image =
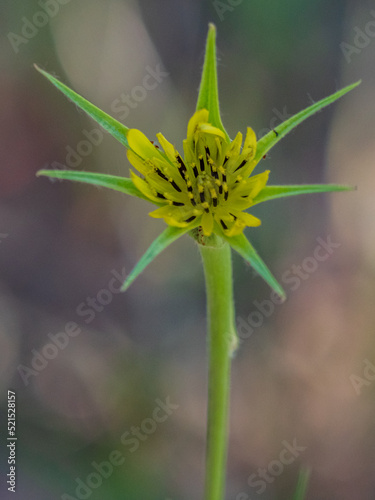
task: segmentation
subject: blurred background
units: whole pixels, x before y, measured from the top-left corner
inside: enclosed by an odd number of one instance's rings
[[[286,290],[289,299],[282,305],[270,303],[270,290],[239,257],[234,256],[237,320],[243,341],[233,364],[230,441],[226,500],[282,500],[291,498],[301,465],[313,468],[307,499],[327,500],[375,499],[375,227],[374,169],[375,146],[375,5],[369,1],[277,0],[163,1],[129,0],[2,0],[0,8],[1,201],[0,228],[1,497],[34,500],[76,499],[183,500],[202,498],[204,471],[206,394],[205,292],[200,259],[194,243],[186,236],[166,250],[125,294],[116,293],[122,279],[165,225],[149,217],[149,204],[104,189],[34,177],[40,168],[69,168],[128,176],[129,167],[124,148],[69,102],[32,67],[35,62],[128,126],[142,129],[151,139],[159,130],[180,149],[196,101],[208,24],[214,21],[218,30],[219,81],[223,122],[231,136],[251,125],[260,137],[295,112],[361,78],[362,86],[303,124],[279,144],[257,168],[271,170],[270,184],[338,182],[357,186],[357,191],[277,200],[253,210],[262,220],[262,227],[248,230],[248,236]],[[6,414],[8,389],[17,392],[17,494],[7,492]],[[328,248],[322,261],[313,256],[323,240]]]

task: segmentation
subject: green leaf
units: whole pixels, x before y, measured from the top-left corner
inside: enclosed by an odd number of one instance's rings
[[[233,249],[239,253],[243,258],[249,262],[254,269],[270,286],[284,301],[286,296],[286,295],[283,289],[272,274],[264,262],[257,253],[256,251],[244,234],[232,237],[226,237],[223,232],[223,236]]]
[[[294,492],[293,500],[304,500],[306,496],[309,481],[310,477],[311,469],[307,467],[303,467],[300,469],[298,481],[295,493]]]
[[[205,109],[209,111],[209,122],[214,126],[222,130],[225,135],[228,142],[230,141],[229,137],[221,121],[218,94],[217,68],[216,55],[216,28],[214,24],[210,23],[206,44],[205,57],[199,92],[196,110]]]
[[[125,291],[138,276],[163,250],[177,239],[192,229],[192,224],[187,227],[181,228],[169,226],[155,239],[146,252],[141,258],[126,279],[120,291]]]
[[[65,170],[39,170],[36,175],[39,176],[46,176],[60,179],[76,181],[109,188],[127,194],[149,201],[151,201],[145,196],[136,188],[131,179],[117,176],[89,172],[85,172]]]
[[[310,185],[296,185],[274,186],[266,186],[254,199],[254,205],[256,204],[274,199],[304,194],[315,193],[329,192],[342,191],[349,191],[355,189],[355,188],[349,186],[330,184],[312,184]]]
[[[259,161],[272,147],[294,128],[306,119],[318,111],[332,103],[359,85],[362,81],[358,81],[323,99],[315,103],[304,110],[296,114],[276,127],[259,140],[257,144],[257,150],[255,160]]]
[[[129,129],[124,125],[103,111],[72,90],[53,76],[36,65],[33,66],[52,83],[63,93],[78,106],[121,143],[127,148],[129,147],[126,135]]]

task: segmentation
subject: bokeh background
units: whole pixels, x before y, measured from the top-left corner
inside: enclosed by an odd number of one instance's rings
[[[40,14],[45,1],[2,0],[0,8],[0,111],[1,200],[0,223],[1,497],[34,500],[80,499],[181,500],[202,498],[204,471],[206,392],[205,297],[201,263],[193,241],[185,236],[161,255],[125,294],[107,294],[113,276],[129,271],[165,224],[148,217],[149,205],[140,200],[88,186],[34,177],[39,168],[73,168],[128,176],[129,167],[123,147],[106,133],[101,139],[98,127],[37,73],[31,65],[39,64],[128,126],[142,129],[150,138],[160,131],[179,148],[186,132],[186,125],[195,108],[208,23],[217,25],[222,118],[231,136],[251,125],[260,136],[290,115],[360,78],[363,85],[330,107],[307,121],[279,144],[258,167],[271,170],[270,184],[337,182],[358,186],[355,192],[297,197],[258,206],[253,212],[263,220],[262,228],[249,230],[247,234],[288,292],[288,300],[260,318],[255,313],[271,292],[242,260],[234,255],[236,313],[244,338],[233,365],[230,441],[226,500],[291,499],[301,465],[312,467],[308,500],[369,500],[375,498],[375,224],[375,63],[375,4],[369,1],[277,0],[185,0],[49,0],[47,17]],[[9,388],[17,393],[17,493],[7,493],[6,399]],[[32,372],[32,363],[54,338],[73,323],[78,326],[66,346],[48,352],[53,357]],[[287,441],[303,448],[289,464],[276,465]],[[336,244],[326,261],[313,261],[319,238]],[[152,423],[154,409],[167,399],[175,405],[164,422]],[[159,68],[163,75],[153,90],[142,90],[143,77]],[[248,482],[259,479],[259,468],[268,470],[265,492]],[[98,296],[107,304],[96,309],[87,302]],[[112,472],[102,462],[118,457]],[[138,428],[141,436],[124,443]],[[95,464],[102,464],[102,476],[96,475]],[[94,145],[82,145],[89,134]]]

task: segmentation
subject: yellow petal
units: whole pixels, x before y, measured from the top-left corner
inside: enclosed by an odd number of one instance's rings
[[[153,169],[152,165],[146,162],[131,150],[129,148],[127,151],[127,157],[132,166],[137,169],[141,174],[145,176],[149,174]]]
[[[228,152],[229,155],[232,156],[237,159],[236,157],[239,155],[242,142],[242,133],[240,132],[238,132],[234,140],[231,143]]]
[[[239,220],[245,224],[247,226],[252,227],[256,227],[260,225],[261,225],[261,220],[253,215],[246,212],[240,212],[234,211],[234,215],[236,215],[238,219],[236,220]]]
[[[241,234],[246,226],[245,224],[238,220],[232,225],[232,227],[225,231],[225,234],[230,237],[239,235],[240,234]]]
[[[265,186],[268,180],[270,171],[268,170],[264,172],[256,175],[244,180],[239,183],[232,186],[232,190],[230,194],[230,202],[238,199],[245,195],[251,198],[255,198],[259,193]]]
[[[146,159],[150,159],[154,157],[163,158],[161,154],[158,150],[144,134],[140,131],[136,129],[130,129],[128,132],[127,137],[130,149],[140,157]]]
[[[191,118],[188,123],[187,134],[187,139],[191,140],[197,130],[198,125],[201,123],[207,123],[208,121],[209,112],[205,109],[201,109],[201,110],[196,111]]]
[[[194,163],[196,160],[193,149],[192,148],[192,143],[186,139],[183,142],[183,146],[185,163],[189,164],[190,163]]]
[[[253,205],[253,199],[248,197],[244,198],[240,197],[236,199],[230,199],[230,207],[235,209],[236,210],[242,211],[247,209]]]
[[[256,180],[256,181],[252,187],[250,194],[250,198],[255,198],[266,185],[268,181],[270,171],[268,170],[260,174],[252,177],[257,179]]]
[[[221,206],[215,213],[215,219],[217,223],[221,225],[221,229],[224,231],[227,236],[234,236],[242,233],[245,227],[248,226],[255,227],[261,224],[261,220],[251,214],[237,210],[233,207],[227,210]],[[228,229],[223,229],[221,224],[221,219],[226,225]]]
[[[204,212],[202,216],[201,224],[202,226],[203,232],[205,236],[210,236],[213,230],[214,220],[212,215],[210,211],[209,213]]]
[[[161,133],[157,133],[156,136],[159,142],[167,156],[169,160],[173,163],[175,162],[175,158],[176,152],[174,147]]]
[[[130,171],[131,177],[134,184],[142,193],[153,201],[157,201],[159,204],[162,200],[153,195],[152,191],[149,186],[147,182],[139,177],[132,171]]]
[[[180,183],[181,185],[182,180],[177,168],[176,164],[172,165],[167,159],[163,158],[161,159],[157,158],[153,158],[152,163],[154,166],[160,169],[162,173],[168,177],[172,177],[173,179],[179,186],[181,188]]]
[[[167,224],[177,227],[186,227],[189,223],[182,219],[181,212],[177,209],[180,207],[175,207],[171,205],[166,205],[155,210],[149,213],[150,216],[154,218],[163,218]]]
[[[248,126],[247,131],[247,132],[244,143],[242,154],[245,157],[253,158],[255,156],[256,150],[256,146],[257,142],[256,139],[256,135],[253,129],[249,127]]]
[[[218,136],[224,139],[225,140],[226,138],[224,132],[223,132],[219,129],[207,123],[201,123],[203,124],[199,124],[197,132],[206,133],[212,135]]]
[[[270,171],[266,171],[256,175],[242,181],[239,185],[234,187],[232,192],[233,200],[245,195],[251,199],[255,198],[263,188],[264,188],[268,181]]]
[[[153,211],[149,213],[150,216],[154,218],[162,218],[166,216],[171,216],[173,212],[173,208],[172,206],[168,204]]]

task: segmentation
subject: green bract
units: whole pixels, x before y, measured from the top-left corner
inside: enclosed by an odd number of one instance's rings
[[[210,23],[207,41],[204,66],[196,110],[188,125],[183,156],[159,133],[157,137],[161,147],[155,145],[138,130],[128,128],[92,104],[42,69],[35,67],[60,90],[127,148],[129,161],[141,176],[131,171],[131,178],[93,173],[65,171],[41,170],[37,174],[103,186],[149,201],[158,207],[150,215],[157,218],[163,218],[169,227],[154,241],[127,278],[122,288],[124,291],[155,257],[170,244],[185,233],[189,233],[202,245],[218,244],[224,240],[246,260],[281,297],[285,297],[284,291],[243,233],[245,226],[259,226],[261,221],[247,211],[256,204],[278,198],[300,194],[351,190],[348,186],[336,185],[267,186],[268,171],[253,175],[252,173],[267,152],[290,131],[308,117],[339,98],[357,86],[360,82],[355,83],[314,104],[283,122],[257,142],[254,131],[248,127],[243,146],[241,132],[231,141],[221,121],[218,97],[216,58],[216,28]]]

